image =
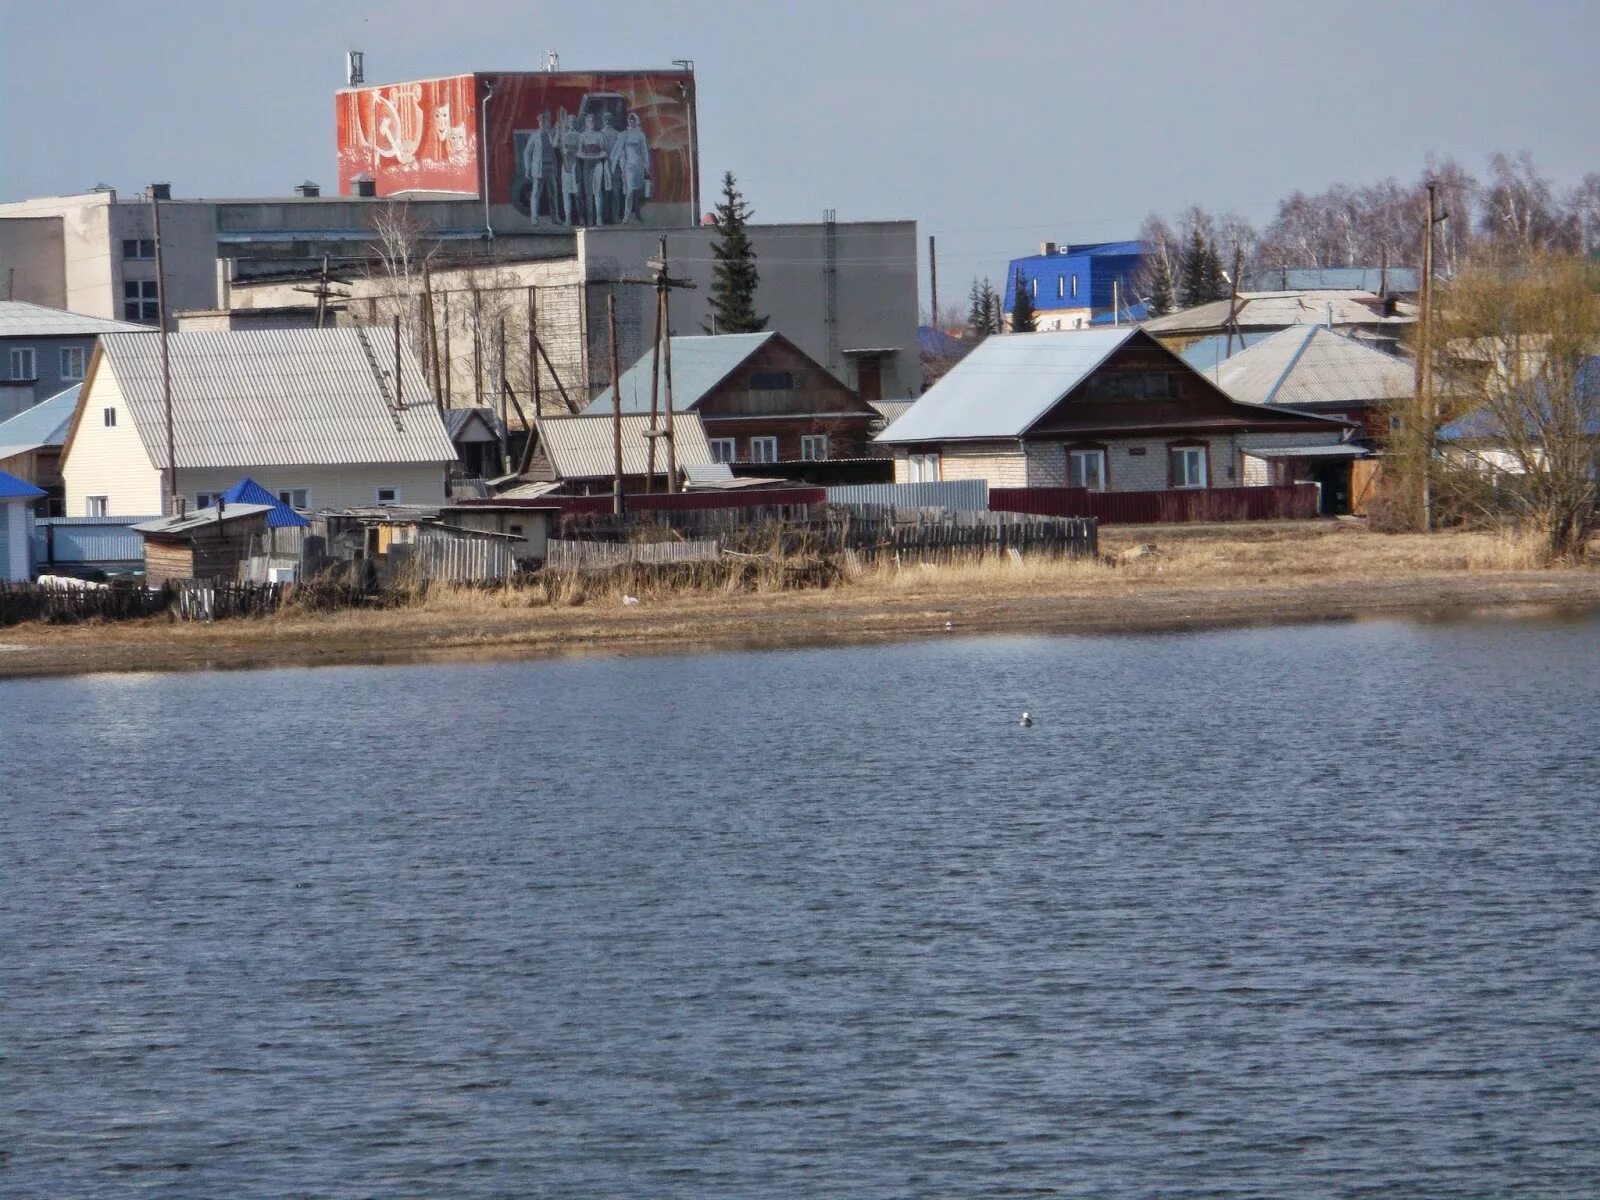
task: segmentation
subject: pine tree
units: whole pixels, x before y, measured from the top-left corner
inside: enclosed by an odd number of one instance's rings
[[[1202,264],[1203,284],[1206,299],[1210,301],[1229,299],[1231,295],[1231,287],[1224,273],[1215,241],[1207,238]]]
[[[988,320],[988,329],[990,333],[1000,333],[1004,331],[1005,314],[1002,297],[989,281],[985,278],[986,298],[986,309]]]
[[[1197,224],[1192,230],[1181,258],[1178,300],[1182,308],[1187,309],[1203,303],[1209,299],[1206,261],[1207,253],[1207,239]]]
[[[1011,332],[1016,333],[1030,333],[1036,330],[1035,311],[1028,286],[1019,269],[1015,278],[1013,304],[1011,312]]]
[[[719,233],[712,247],[715,263],[709,298],[713,321],[703,326],[706,332],[722,334],[761,332],[766,328],[769,317],[756,315],[754,302],[759,280],[755,251],[745,230],[751,211],[737,188],[734,174],[729,170],[723,175],[721,200],[712,216]]]
[[[1149,316],[1157,317],[1166,315],[1174,310],[1176,303],[1175,286],[1169,257],[1164,252],[1157,257],[1152,271],[1151,284],[1151,295],[1148,305]]]
[[[989,287],[974,276],[969,292],[969,310],[967,318],[967,331],[974,341],[981,341],[990,331],[990,317],[988,305]]]

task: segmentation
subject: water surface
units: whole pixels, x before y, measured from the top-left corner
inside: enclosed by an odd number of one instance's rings
[[[1593,1196],[1600,1193],[1600,622],[1369,624],[1118,638],[959,638],[894,646],[677,657],[0,681],[1,1192],[15,1197],[277,1196]]]

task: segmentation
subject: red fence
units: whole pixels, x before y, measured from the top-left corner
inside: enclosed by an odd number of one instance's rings
[[[703,492],[630,494],[624,497],[626,511],[630,513],[671,511],[783,507],[792,508],[826,504],[826,490],[818,486],[795,488],[758,488]],[[464,500],[460,506],[520,506],[532,508],[557,508],[564,514],[591,515],[611,514],[614,500],[610,494],[585,496],[546,496],[526,501],[511,501],[492,497],[480,501]]]
[[[1087,516],[1097,518],[1101,524],[1133,524],[1225,522],[1255,520],[1307,519],[1318,516],[1318,489],[1315,483],[1207,489],[1181,489],[1141,492],[1093,492],[1080,488],[990,488],[989,501],[990,510],[1054,516]]]

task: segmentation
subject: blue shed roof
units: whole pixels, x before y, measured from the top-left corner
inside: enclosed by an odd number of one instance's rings
[[[267,522],[268,528],[308,527],[310,523],[247,475],[220,497],[227,505],[265,505],[271,509]]]
[[[44,491],[4,471],[0,471],[0,501],[35,499],[46,495]]]
[[[74,385],[0,423],[0,460],[43,447],[58,447],[63,445],[79,395],[81,384]]]

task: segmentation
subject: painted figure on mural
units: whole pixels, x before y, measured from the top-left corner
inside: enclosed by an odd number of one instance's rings
[[[602,109],[600,115],[600,129],[605,151],[605,171],[606,175],[605,196],[606,205],[605,222],[612,225],[619,221],[621,209],[620,196],[620,183],[616,169],[616,146],[621,133],[614,127],[612,115],[609,111]]]
[[[641,210],[651,185],[650,148],[637,112],[629,112],[627,119],[627,129],[620,134],[613,149],[614,172],[619,181],[619,191],[623,199],[620,220],[625,223],[642,220]]]
[[[580,135],[576,116],[568,115],[563,108],[558,115],[558,123],[561,130],[560,145],[560,162],[562,209],[562,220],[566,225],[575,226],[581,223],[581,193],[580,184],[581,176],[578,158]]]
[[[584,191],[584,225],[599,226],[605,225],[605,197],[608,173],[604,139],[596,124],[595,116],[591,114],[584,118],[584,128],[579,138],[577,155],[581,168]]]
[[[470,154],[470,145],[465,123],[453,123],[450,103],[446,102],[435,107],[434,111],[436,144],[435,153],[437,158],[456,164],[467,162]]]
[[[537,129],[527,133],[523,148],[522,170],[529,184],[528,212],[532,222],[537,225],[541,222],[541,214],[548,215],[553,222],[559,222],[561,218],[557,176],[556,139],[549,112],[540,112]]]

